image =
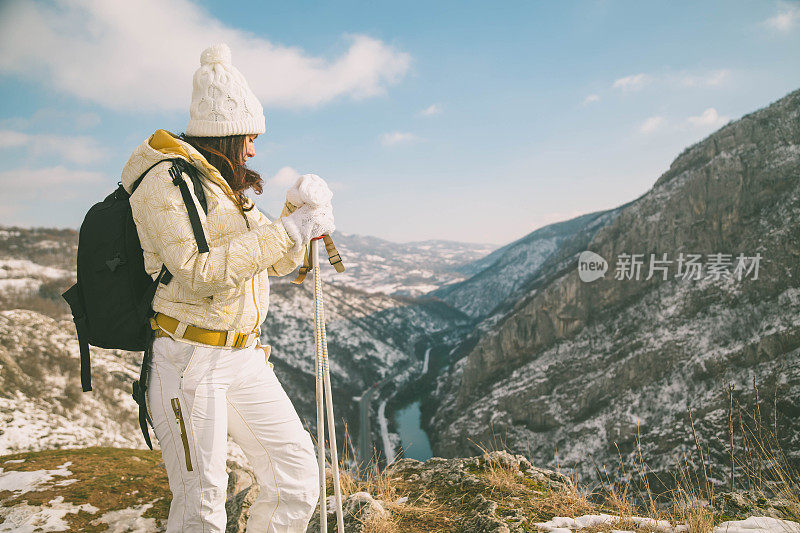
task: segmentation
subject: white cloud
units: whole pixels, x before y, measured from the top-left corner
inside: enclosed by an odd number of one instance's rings
[[[764,23],[767,27],[780,32],[788,32],[800,25],[800,5],[794,4],[788,4],[790,5],[785,5],[780,13],[764,21]]]
[[[702,72],[690,72],[684,71],[676,73],[650,74],[641,73],[624,77],[614,81],[613,87],[624,92],[631,92],[638,91],[649,85],[654,84],[674,88],[707,87],[715,87],[723,85],[730,80],[731,74],[730,69],[716,69]],[[590,95],[587,99],[595,95]],[[584,104],[588,103],[585,99]]]
[[[720,69],[698,74],[693,74],[687,73],[679,75],[676,80],[680,85],[687,87],[709,87],[722,85],[724,83],[730,78],[730,71],[726,69]]]
[[[292,167],[288,166],[284,166],[278,170],[278,172],[269,179],[268,183],[273,186],[287,188],[292,186],[296,182],[300,175],[298,171]]]
[[[600,99],[599,95],[595,94],[589,94],[583,101],[583,105],[588,105],[592,103],[595,103],[600,101]]]
[[[101,173],[97,172],[78,170],[70,170],[60,166],[36,169],[22,168],[14,169],[0,172],[0,182],[4,187],[9,186],[14,187],[18,186],[23,187],[39,187],[45,185],[76,184],[89,184],[102,182],[104,177]]]
[[[687,118],[687,122],[696,127],[700,127],[704,128],[711,127],[720,127],[729,121],[729,117],[725,116],[720,116],[715,108],[711,107],[706,109],[700,116],[691,116]]]
[[[81,164],[90,164],[101,160],[106,156],[105,152],[95,139],[87,136],[61,136],[41,134],[31,134],[10,130],[0,130],[0,149],[22,148],[30,155],[38,157],[53,155],[68,161]]]
[[[292,186],[300,176],[299,171],[290,166],[284,166],[277,171],[274,175],[267,180],[268,184],[274,186],[287,188]],[[326,179],[329,187],[333,190],[344,188],[344,184],[340,182],[333,182]]]
[[[715,108],[711,107],[703,111],[700,115],[687,117],[684,121],[673,120],[669,121],[666,117],[659,115],[650,117],[641,123],[638,130],[641,134],[647,135],[666,128],[671,132],[686,131],[693,128],[696,129],[707,130],[719,128],[729,122],[729,117],[720,115]]]
[[[65,109],[49,108],[41,108],[36,111],[29,117],[13,117],[0,120],[0,126],[8,128],[17,129],[45,128],[52,131],[54,128],[74,130],[83,130],[95,127],[100,124],[101,120],[99,115],[93,112],[76,112]]]
[[[347,185],[344,183],[340,181],[328,181],[326,180],[328,184],[332,191],[338,191],[347,189]]]
[[[389,133],[381,134],[380,141],[383,146],[392,146],[397,144],[406,143],[418,140],[418,137],[411,133],[399,132],[393,132]]]
[[[433,104],[419,112],[419,115],[424,116],[431,116],[441,114],[442,110],[441,106],[438,104]]]
[[[639,129],[640,133],[649,134],[655,131],[661,127],[664,123],[664,117],[660,116],[654,116],[647,119],[640,125]]]
[[[68,169],[60,165],[52,167],[34,169],[26,168],[18,168],[0,172],[0,186],[4,192],[3,196],[6,201],[20,201],[38,199],[43,197],[67,199],[76,197],[78,193],[75,189],[81,186],[100,184],[106,179],[104,175],[98,172]]]
[[[242,71],[251,87],[265,106],[292,107],[315,106],[341,96],[363,98],[384,93],[387,86],[398,81],[408,70],[412,58],[381,41],[365,35],[345,35],[346,50],[330,59],[310,55],[298,47],[279,45],[248,32],[237,30],[212,17],[205,9],[186,0],[143,0],[135,2],[111,2],[95,0],[47,5],[17,0],[3,5],[0,20],[0,74],[13,75],[47,84],[50,88],[117,110],[153,111],[166,110],[188,110],[194,72],[198,67],[201,50],[216,42],[226,42],[231,47],[234,65]]]
[[[26,142],[28,142],[30,136],[24,133],[8,130],[0,130],[0,149],[24,146]]]
[[[626,92],[637,91],[641,89],[652,81],[651,76],[640,72],[639,74],[631,75],[615,80],[612,86]]]

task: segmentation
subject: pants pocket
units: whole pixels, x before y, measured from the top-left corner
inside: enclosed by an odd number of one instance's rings
[[[178,374],[184,374],[191,364],[198,346],[189,343],[178,341],[168,337],[159,337],[154,340],[153,350],[154,358],[170,363]]]
[[[274,368],[274,364],[270,361],[269,362],[269,358],[271,354],[271,345],[261,345],[259,340],[258,342],[257,340],[257,345],[256,347],[262,350],[263,350],[265,356],[265,360],[267,364],[268,364],[270,368]]]
[[[187,431],[179,399],[177,397],[170,400],[173,411],[176,419],[176,423],[179,427],[180,435],[184,451],[186,467],[188,472],[193,470],[191,460]]]

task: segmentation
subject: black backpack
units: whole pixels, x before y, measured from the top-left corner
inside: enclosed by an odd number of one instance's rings
[[[82,390],[86,392],[92,390],[89,344],[102,348],[144,351],[140,380],[133,382],[133,396],[139,407],[139,421],[146,442],[152,450],[146,423],[152,423],[147,412],[145,395],[149,374],[153,333],[149,320],[153,315],[152,302],[158,283],[168,284],[173,277],[164,264],[155,281],[145,271],[143,253],[129,202],[130,196],[120,182],[117,189],[88,211],[80,228],[77,256],[77,282],[62,295],[71,308],[80,347]],[[183,158],[170,158],[158,162],[147,169],[132,185],[131,195],[153,167],[166,161],[173,162],[169,171],[173,178],[173,184],[179,187],[188,212],[200,254],[209,251],[196,207],[182,173],[188,174],[201,207],[207,212],[207,205],[198,170]]]

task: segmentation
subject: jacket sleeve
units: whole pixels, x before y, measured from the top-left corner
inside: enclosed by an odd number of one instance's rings
[[[187,210],[178,187],[174,185],[168,171],[170,165],[166,164],[155,168],[147,178],[143,180],[130,199],[132,213],[143,248],[156,253],[177,281],[193,292],[204,297],[235,288],[281,259],[294,244],[280,220],[273,223],[265,224],[232,238],[225,244],[218,246],[209,245],[209,252],[199,253]],[[205,232],[206,216],[193,193],[192,195]]]
[[[273,276],[284,276],[289,274],[302,264],[307,253],[307,245],[303,245],[298,252],[287,252],[274,263],[267,268],[268,275]],[[298,207],[286,201],[284,205],[280,216],[281,218],[295,211]],[[256,208],[258,220],[257,225],[270,224],[269,219]]]

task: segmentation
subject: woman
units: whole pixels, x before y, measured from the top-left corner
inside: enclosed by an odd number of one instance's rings
[[[136,178],[152,166],[129,200],[144,254],[146,270],[155,278],[164,265],[173,277],[168,284],[160,283],[153,300],[155,340],[146,401],[168,474],[172,495],[167,532],[223,532],[225,528],[227,433],[240,445],[254,468],[261,494],[251,507],[247,531],[272,532],[304,532],[319,498],[318,464],[311,439],[267,360],[269,346],[260,346],[259,329],[268,311],[269,277],[289,274],[302,262],[310,238],[334,231],[330,188],[316,175],[303,176],[290,190],[280,218],[272,223],[243,193],[247,188],[262,191],[262,179],[244,163],[255,155],[254,140],[266,130],[263,109],[239,71],[231,64],[230,51],[225,44],[212,46],[202,53],[200,69],[195,73],[189,123],[183,136],[159,129],[133,152],[121,176],[128,192]],[[185,180],[198,213],[209,251],[199,251],[178,179]],[[168,158],[183,157],[200,173],[197,185],[186,173],[175,175]]]

